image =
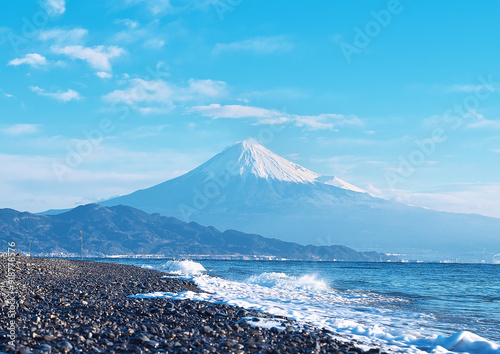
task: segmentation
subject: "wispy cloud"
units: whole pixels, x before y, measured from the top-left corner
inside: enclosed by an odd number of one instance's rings
[[[154,114],[163,113],[175,107],[175,102],[186,101],[193,101],[222,96],[226,93],[226,84],[222,81],[190,79],[186,86],[177,85],[161,80],[145,80],[137,78],[129,80],[129,89],[112,91],[103,97],[105,101],[113,103],[120,102],[125,103],[143,114]]]
[[[475,213],[499,218],[500,215],[498,211],[500,207],[500,183],[456,183],[436,187],[430,190],[413,191],[401,190],[393,190],[382,189],[380,192],[384,198],[390,198],[407,205],[418,206],[435,210],[463,213]]]
[[[141,3],[145,3],[146,5],[153,15],[157,15],[173,10],[173,6],[171,5],[170,0],[125,0],[125,4],[128,5],[135,5]]]
[[[154,21],[145,28],[142,28],[138,22],[127,19],[123,20],[118,20],[114,23],[123,24],[126,28],[112,36],[112,43],[123,43],[127,44],[140,42],[144,48],[151,49],[160,49],[165,45],[164,34],[157,30],[158,23]]]
[[[265,99],[279,99],[281,100],[285,98],[288,99],[297,100],[302,99],[306,99],[310,98],[311,94],[303,89],[293,88],[281,88],[277,87],[279,88],[275,88],[264,90],[252,91],[243,93],[241,96],[245,97],[249,99],[256,99],[260,100]]]
[[[261,37],[228,43],[217,43],[212,52],[216,55],[225,52],[248,52],[260,54],[269,54],[277,52],[285,52],[290,50],[294,47],[293,43],[284,36],[274,36],[270,37]]]
[[[347,116],[340,114],[301,115],[294,115],[276,110],[258,107],[239,105],[229,105],[212,104],[204,106],[197,106],[189,108],[189,112],[201,114],[202,116],[209,117],[213,119],[227,118],[234,119],[254,119],[256,124],[282,124],[290,122],[299,127],[303,127],[310,130],[329,129],[334,129],[338,127],[350,125],[355,126],[362,126],[363,124],[359,117],[352,115]]]
[[[153,80],[149,81],[137,78],[130,80],[130,87],[125,90],[116,90],[104,96],[104,100],[111,102],[122,102],[130,105],[134,105],[140,103],[154,103],[167,102],[171,101],[174,94],[174,89],[167,82],[160,80]]]
[[[167,14],[176,14],[180,13],[194,10],[198,10],[205,11],[212,10],[214,5],[214,0],[185,0],[177,1],[163,0],[125,0],[124,3],[125,6],[131,6],[139,4],[144,4],[151,14],[155,16],[161,16]]]
[[[16,125],[7,126],[9,127],[0,128],[1,133],[13,136],[29,135],[37,133],[39,130],[40,125],[36,124],[14,124]]]
[[[153,49],[159,49],[161,48],[165,45],[165,41],[159,38],[153,38],[148,40],[144,43],[144,47],[146,48]]]
[[[37,94],[41,96],[43,96],[55,99],[60,101],[67,102],[74,100],[80,100],[82,97],[78,92],[71,89],[70,89],[66,91],[48,92],[43,89],[42,89],[37,86],[33,86],[29,88]]]
[[[238,105],[229,105],[211,104],[206,106],[200,106],[192,107],[190,111],[198,113],[204,116],[209,117],[214,119],[223,118],[265,118],[267,119],[272,118],[276,118],[284,114],[276,110],[272,110],[258,107]]]
[[[43,8],[44,8],[48,15],[52,16],[56,16],[64,14],[66,10],[66,5],[65,0],[41,0],[41,4]]]
[[[96,72],[95,75],[102,79],[107,79],[112,78],[113,75],[109,73],[105,72]]]
[[[469,129],[500,129],[500,120],[490,120],[486,119],[482,118],[484,119],[478,119],[480,120],[468,124],[467,127]]]
[[[16,58],[9,61],[7,65],[11,66],[15,66],[24,65],[22,64],[33,66],[31,67],[36,67],[40,66],[47,65],[47,61],[45,57],[37,53],[30,53],[21,58]]]
[[[445,88],[445,92],[450,93],[472,93],[480,91],[486,89],[490,91],[494,91],[499,89],[500,88],[489,85],[483,85],[463,84],[457,85],[459,84],[455,85],[452,85]]]
[[[57,54],[63,54],[74,60],[77,59],[85,61],[94,69],[106,71],[111,71],[111,67],[110,60],[121,56],[125,54],[125,50],[116,46],[105,46],[101,45],[94,47],[86,47],[79,45],[62,47],[54,46],[50,49]]]
[[[77,27],[72,29],[55,28],[46,30],[41,30],[38,35],[38,38],[43,41],[54,41],[60,45],[64,44],[73,45],[82,43],[84,39],[89,34],[87,29]]]
[[[113,22],[116,24],[122,24],[131,29],[134,29],[139,27],[139,23],[136,21],[135,21],[128,19],[118,19]]]
[[[304,127],[308,128],[312,130],[327,129],[333,129],[337,127],[348,126],[346,125],[357,126],[363,126],[362,121],[357,116],[351,115],[347,116],[340,114],[322,114],[318,115],[295,116],[295,124],[300,127]]]
[[[188,87],[184,90],[184,93],[180,92],[183,96],[190,100],[199,97],[207,97],[211,98],[223,95],[226,93],[226,83],[222,81],[212,80],[200,80],[190,79],[188,82]]]
[[[0,152],[0,165],[2,169],[0,176],[0,190],[2,190],[1,207],[7,207],[24,210],[41,211],[51,208],[66,208],[132,192],[178,176],[192,169],[210,157],[211,153],[205,149],[196,153],[187,153],[170,149],[161,148],[150,151],[125,150],[102,143],[94,152],[78,169],[70,170],[61,183],[56,177],[53,169],[55,165],[64,163],[64,156],[58,156],[57,149],[50,156],[40,155],[7,154]],[[63,153],[68,143],[65,138],[61,143],[61,149]],[[62,196],[53,193],[62,189],[66,190]],[[144,133],[135,128],[130,133]],[[122,163],[126,160],[127,164]]]

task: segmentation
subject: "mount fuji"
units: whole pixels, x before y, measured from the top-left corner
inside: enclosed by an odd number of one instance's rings
[[[336,177],[320,175],[279,156],[254,141],[243,141],[228,148],[195,169],[183,175],[152,187],[99,203],[104,206],[128,205],[150,213],[158,213],[223,229],[235,229],[304,244],[322,245],[341,244],[360,250],[369,250],[405,254],[405,258],[429,260],[491,261],[493,255],[500,252],[500,219],[471,214],[450,213],[409,206],[375,197],[363,190]]]

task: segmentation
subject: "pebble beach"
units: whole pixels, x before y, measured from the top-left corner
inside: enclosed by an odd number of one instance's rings
[[[271,315],[231,306],[200,301],[136,298],[129,296],[154,292],[200,291],[192,282],[167,276],[161,272],[129,265],[60,259],[34,258],[15,256],[15,269],[9,269],[7,257],[1,257],[0,276],[3,291],[0,300],[1,312],[0,352],[13,353],[190,353],[342,353],[346,354],[383,353],[379,348],[361,349],[353,342],[337,339],[334,333],[297,323],[285,318],[277,318],[282,325],[274,327],[259,327],[258,323],[273,320]],[[9,291],[8,274],[13,280]],[[10,328],[12,319],[16,329]]]

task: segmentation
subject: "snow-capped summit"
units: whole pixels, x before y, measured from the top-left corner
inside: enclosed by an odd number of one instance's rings
[[[190,173],[194,174],[202,172],[206,175],[206,178],[215,179],[223,174],[238,175],[245,179],[250,175],[268,180],[274,180],[298,183],[314,183],[319,175],[309,170],[283,158],[275,154],[254,140],[245,140],[229,147]]]

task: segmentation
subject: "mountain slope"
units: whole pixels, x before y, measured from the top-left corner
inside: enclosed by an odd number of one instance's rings
[[[118,206],[107,208],[92,203],[58,215],[44,216],[18,212],[10,209],[0,209],[0,231],[3,243],[2,248],[6,249],[6,243],[15,239],[18,249],[27,252],[31,240],[31,252],[35,254],[80,254],[80,230],[84,235],[84,247],[86,256],[150,254],[159,254],[174,257],[201,255],[206,256],[272,256],[280,258],[312,260],[376,261],[397,260],[396,258],[373,252],[360,253],[344,246],[305,246],[232,230],[221,232],[212,227],[205,227],[193,222],[188,224],[174,218],[148,214],[140,210],[125,206]]]
[[[490,261],[493,255],[500,252],[500,219],[468,214],[446,213],[408,206],[374,197],[368,193],[339,179],[322,176],[278,156],[256,143],[247,141],[232,146],[197,168],[181,176],[147,189],[99,203],[106,206],[121,204],[132,206],[148,212],[155,212],[224,229],[235,229],[304,244],[326,245],[341,244],[358,249],[384,251],[409,254],[411,258],[426,260],[459,259],[463,261]]]

